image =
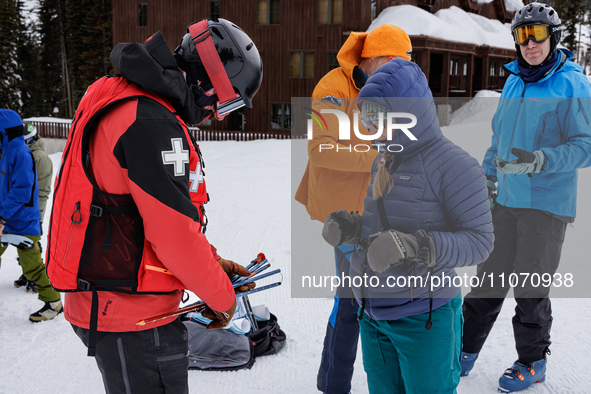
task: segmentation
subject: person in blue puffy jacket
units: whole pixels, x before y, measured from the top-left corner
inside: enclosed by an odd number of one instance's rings
[[[490,192],[495,238],[495,249],[488,259],[478,267],[478,274],[484,281],[479,288],[474,287],[464,300],[463,310],[465,319],[462,360],[462,377],[469,374],[500,311],[509,289],[508,279],[511,274],[516,274],[518,278],[553,277],[558,267],[567,224],[574,221],[576,214],[577,182],[577,169],[591,166],[591,86],[579,65],[571,61],[573,54],[567,50],[556,48],[561,32],[561,22],[554,8],[544,4],[532,3],[517,11],[511,26],[517,52],[517,60],[504,66],[510,74],[504,86],[497,110],[492,122],[493,138],[483,162]],[[549,352],[552,317],[549,288],[541,285],[535,287],[536,280],[524,280],[513,287],[517,305],[513,319],[513,328],[518,359],[499,379],[499,390],[506,393],[518,391],[545,380],[546,356]],[[500,277],[506,278],[503,287]]]
[[[31,152],[25,142],[23,134],[23,123],[19,115],[12,110],[0,109],[0,133],[3,152],[0,162],[0,235],[4,234],[24,236],[23,242],[14,243],[17,247],[20,263],[24,274],[27,279],[37,284],[38,297],[45,305],[38,311],[31,314],[28,319],[33,322],[38,322],[52,319],[63,311],[59,293],[51,287],[41,256],[38,244],[40,237],[40,218],[38,200],[38,184],[34,161]],[[3,235],[1,239],[3,243],[0,247],[0,257],[7,248],[6,237]]]
[[[460,289],[454,285],[455,267],[475,265],[484,261],[492,250],[494,238],[484,171],[477,161],[443,135],[439,126],[435,104],[425,76],[417,65],[407,60],[396,58],[381,66],[368,80],[359,93],[358,103],[361,110],[361,119],[377,141],[373,144],[380,152],[372,167],[371,182],[364,203],[363,215],[341,211],[330,214],[323,229],[324,240],[335,246],[341,243],[357,245],[351,259],[351,278],[355,297],[360,306],[359,315],[363,360],[370,393],[455,393],[460,379],[460,361],[462,324]]]

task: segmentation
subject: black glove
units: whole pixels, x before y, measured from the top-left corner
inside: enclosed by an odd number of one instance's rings
[[[545,156],[542,150],[531,152],[516,148],[512,148],[511,153],[518,158],[510,162],[507,162],[496,156],[494,160],[495,165],[498,171],[505,174],[523,174],[538,173],[543,170],[543,167],[545,163]]]
[[[191,90],[194,96],[194,100],[197,106],[208,112],[206,116],[205,116],[203,120],[208,119],[215,111],[215,105],[218,99],[214,88],[208,89],[206,92],[203,88],[200,80],[195,84],[191,84]]]
[[[214,88],[212,88],[206,91],[201,87],[201,83],[199,80],[197,85],[191,85],[191,90],[195,98],[195,103],[200,107],[206,109],[211,109],[214,105],[218,99]]]
[[[435,266],[436,256],[436,251],[433,239],[423,230],[419,230],[413,235],[393,230],[388,231],[375,234],[370,237],[370,244],[367,254],[367,258],[370,268],[379,273],[383,272],[393,266],[409,261],[421,264],[429,268]]]
[[[488,198],[489,200],[490,207],[491,211],[493,209],[496,202],[497,193],[497,189],[496,184],[493,180],[489,179],[487,179]]]
[[[325,221],[322,233],[322,235],[326,242],[335,247],[339,246],[344,243],[353,246],[357,244],[361,235],[362,217],[356,212],[351,212],[349,213],[345,210],[340,210],[330,214]]]

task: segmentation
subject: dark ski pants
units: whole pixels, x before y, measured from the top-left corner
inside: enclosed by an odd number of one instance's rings
[[[188,336],[186,328],[180,320],[176,319],[171,323],[155,328],[143,331],[129,332],[98,332],[97,336],[95,360],[102,375],[106,394],[188,394]],[[75,332],[86,346],[88,346],[88,330],[72,325]]]
[[[333,309],[328,322],[317,380],[317,388],[324,393],[333,394],[344,394],[350,391],[353,372],[357,351],[359,336],[359,324],[357,319],[358,305],[354,298],[350,287],[339,287],[336,294]],[[337,275],[349,275],[351,251],[355,248],[345,245],[335,248],[335,255]]]
[[[482,282],[482,286],[472,288],[471,292],[466,295],[463,306],[464,322],[463,351],[470,353],[480,352],[499,314],[505,297],[510,289],[508,282],[509,274],[514,273],[525,279],[525,274],[533,275],[554,274],[558,267],[567,223],[540,210],[509,208],[498,205],[493,210],[493,220],[495,240],[494,249],[486,261],[478,265],[477,274]],[[524,282],[521,278],[514,290],[517,304],[512,322],[519,361],[527,363],[543,359],[546,348],[551,344],[550,333],[552,322],[551,302],[548,296],[550,287],[532,286],[532,279]],[[504,287],[500,281],[504,275]],[[489,274],[493,274],[492,281]]]

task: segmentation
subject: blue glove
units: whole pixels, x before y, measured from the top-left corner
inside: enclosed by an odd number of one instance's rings
[[[495,165],[498,171],[505,174],[524,174],[537,173],[542,172],[545,161],[545,156],[543,152],[539,150],[532,153],[521,149],[513,148],[510,152],[518,158],[510,162],[507,162],[496,156],[494,160]]]

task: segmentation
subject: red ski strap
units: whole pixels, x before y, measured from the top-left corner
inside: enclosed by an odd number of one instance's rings
[[[219,100],[216,106],[216,111],[219,116],[224,116],[233,111],[245,105],[243,100],[240,95],[235,93],[233,88],[222,64],[211,36],[211,32],[208,27],[208,19],[203,19],[188,26],[188,31],[209,77],[214,87]]]

